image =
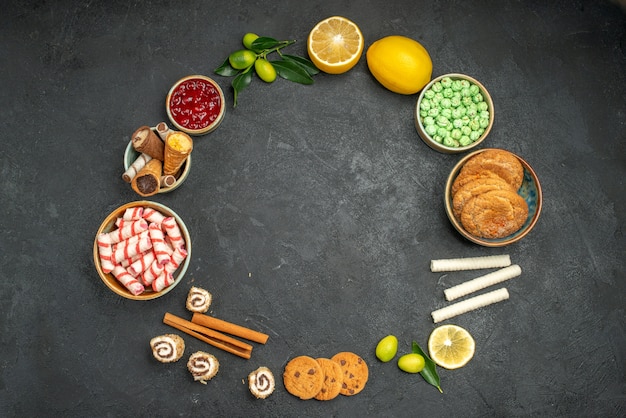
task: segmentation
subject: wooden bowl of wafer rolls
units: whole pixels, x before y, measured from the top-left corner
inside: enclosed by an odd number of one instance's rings
[[[154,202],[143,200],[125,204],[112,211],[104,220],[96,232],[93,248],[93,258],[96,269],[101,279],[110,290],[124,298],[136,300],[149,300],[163,296],[173,289],[181,280],[185,274],[189,264],[191,255],[191,239],[185,223],[173,210],[164,205]]]
[[[488,247],[500,247],[512,244],[524,238],[536,225],[542,209],[542,191],[538,177],[530,165],[522,158],[506,150],[493,148],[488,148],[472,152],[461,159],[453,168],[447,180],[445,188],[445,208],[447,216],[456,230],[465,238],[477,244]]]

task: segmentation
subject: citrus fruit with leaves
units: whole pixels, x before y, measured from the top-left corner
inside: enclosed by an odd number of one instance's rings
[[[258,35],[254,33],[247,33],[242,37],[242,42],[245,48],[248,49],[252,49],[252,44],[255,40],[259,38],[259,35]]]
[[[424,357],[419,354],[415,353],[411,353],[401,356],[398,360],[398,367],[405,372],[410,373],[419,373],[424,369],[425,365],[425,361]]]
[[[276,70],[270,62],[263,58],[258,58],[254,64],[256,72],[260,79],[268,83],[271,83],[276,80],[277,74]]]
[[[233,68],[237,70],[241,70],[246,68],[250,66],[256,61],[257,55],[252,51],[247,49],[243,49],[234,52],[230,54],[228,59],[230,64]]]
[[[313,75],[319,73],[318,69],[308,58],[284,53],[282,49],[295,43],[295,40],[286,40],[280,41],[270,37],[258,36],[252,33],[247,33],[242,40],[246,49],[233,52],[221,65],[214,70],[219,76],[234,77],[231,83],[234,93],[234,100],[233,107],[236,107],[239,93],[251,84],[254,71],[263,81],[272,82],[279,76],[287,80],[301,84],[313,84]],[[277,54],[279,58],[273,61],[267,58],[272,54]]]

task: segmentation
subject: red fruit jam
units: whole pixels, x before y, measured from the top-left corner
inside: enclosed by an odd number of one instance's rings
[[[207,133],[217,128],[224,115],[224,95],[218,84],[213,80],[207,77],[199,75],[192,75],[179,80],[171,89],[166,99],[166,110],[171,121],[178,129],[187,133],[199,135]]]

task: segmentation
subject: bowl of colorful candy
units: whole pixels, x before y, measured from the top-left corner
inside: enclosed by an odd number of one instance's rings
[[[191,239],[185,223],[173,210],[159,203],[147,201],[134,201],[121,206],[110,213],[104,220],[97,231],[93,246],[93,258],[96,269],[101,279],[108,288],[122,297],[135,300],[149,300],[163,296],[171,290],[181,281],[189,265],[191,253]]]
[[[455,73],[451,73],[437,77],[424,87],[418,98],[415,110],[415,125],[419,135],[426,144],[439,152],[452,154],[465,152],[475,147],[484,141],[493,126],[494,118],[494,108],[492,98],[484,86],[477,80],[467,75]]]

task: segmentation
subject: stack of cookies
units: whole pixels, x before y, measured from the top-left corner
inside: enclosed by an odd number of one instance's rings
[[[452,203],[452,211],[455,217],[470,234],[480,238],[495,239],[506,237],[518,231],[523,225],[527,219],[529,210],[526,202],[517,192],[523,182],[524,172],[523,166],[517,157],[508,151],[497,149],[489,149],[475,155],[464,164],[452,185],[451,191]]]
[[[308,399],[327,400],[333,399],[339,395],[350,396],[355,395],[362,391],[368,379],[368,367],[364,360],[356,354],[351,352],[339,352],[331,358],[314,358],[307,356],[299,356],[290,360],[286,366],[283,375],[284,385],[288,392],[304,400]]]

